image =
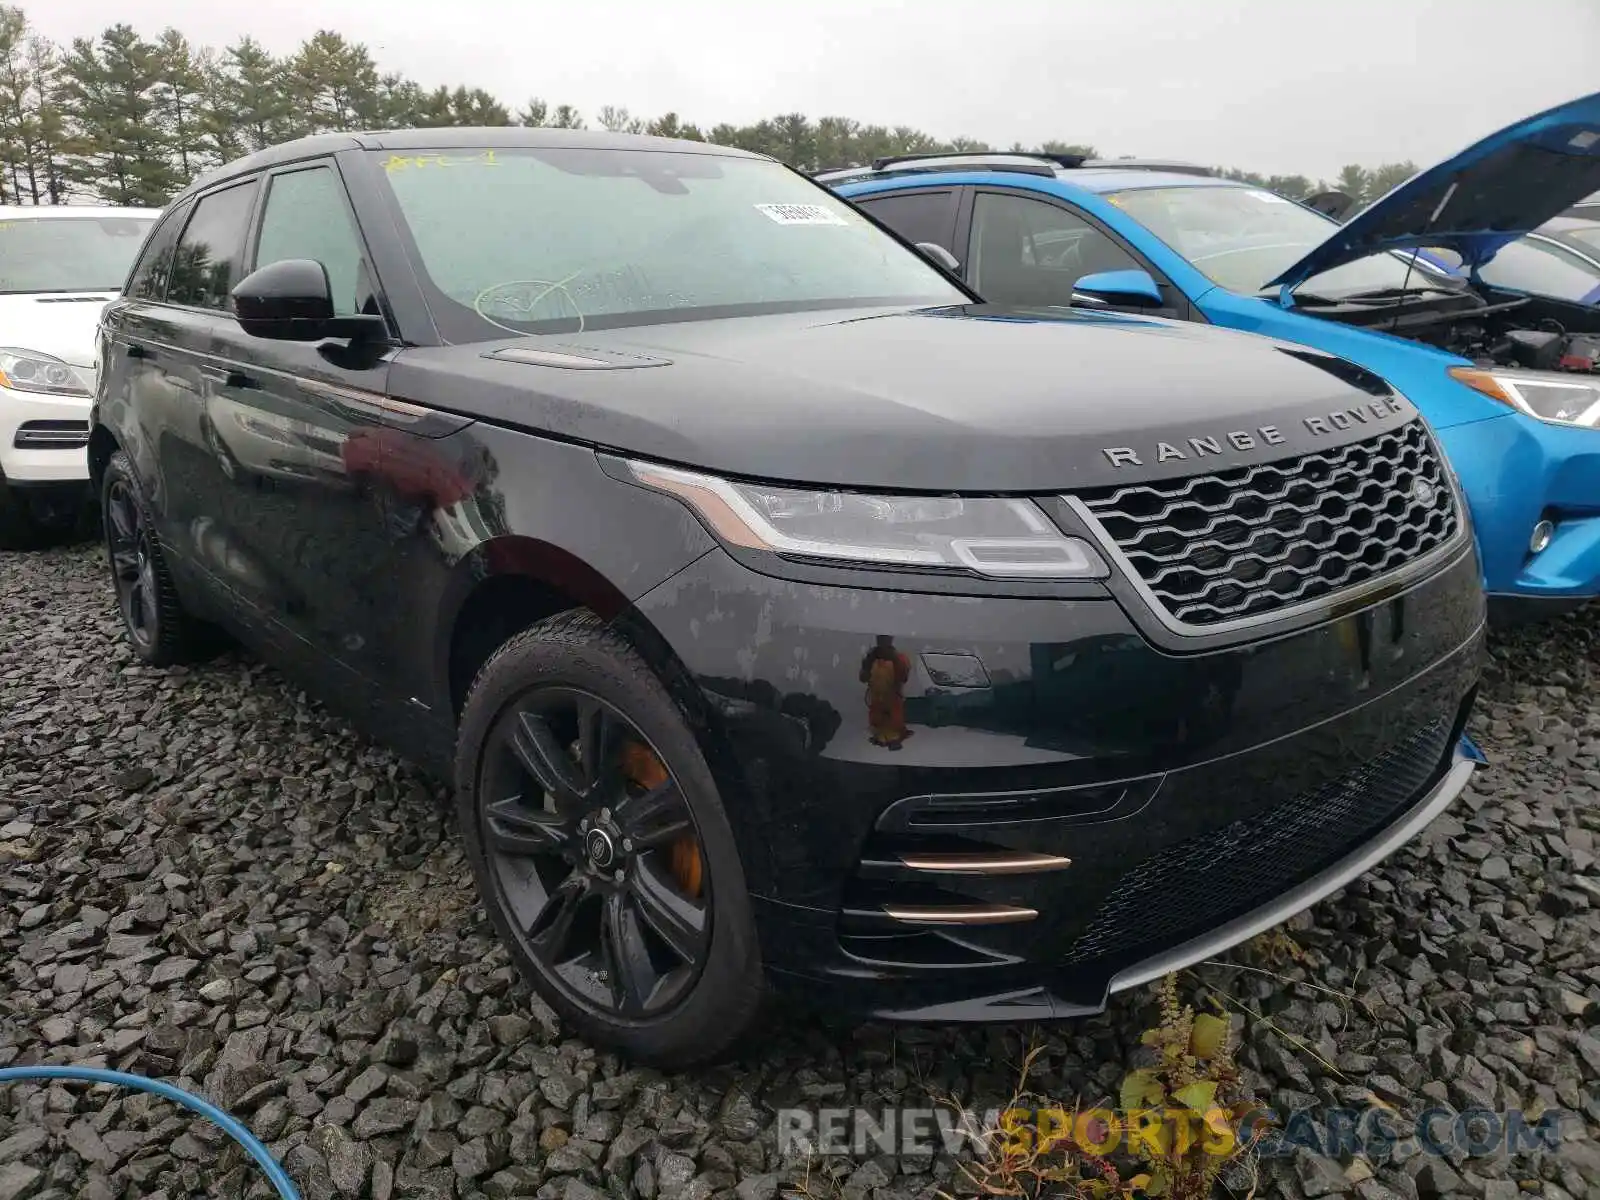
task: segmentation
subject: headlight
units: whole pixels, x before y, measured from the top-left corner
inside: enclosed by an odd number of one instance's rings
[[[1023,499],[883,496],[832,490],[808,490],[730,482],[716,477],[633,461],[628,467],[640,483],[673,494],[688,503],[725,542],[786,555],[835,560],[859,565],[973,572],[993,579],[1099,579],[1109,574],[1104,563],[1086,542],[1061,535],[1036,505]]]
[[[19,391],[65,396],[90,396],[91,388],[78,369],[54,357],[36,352],[0,347],[0,386]]]
[[[1600,423],[1600,382],[1585,382],[1582,377],[1569,374],[1518,370],[1453,367],[1448,370],[1453,378],[1477,391],[1538,419],[1555,424],[1593,428]]]

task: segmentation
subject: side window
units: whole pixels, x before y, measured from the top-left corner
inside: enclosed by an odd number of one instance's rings
[[[1575,302],[1589,303],[1600,287],[1600,274],[1575,254],[1549,243],[1529,239],[1505,245],[1478,273],[1487,284],[1533,295]]]
[[[166,215],[157,223],[132,270],[124,290],[126,296],[143,300],[161,301],[166,293],[178,232],[182,229],[190,208],[186,204]]]
[[[1070,306],[1074,282],[1085,275],[1109,270],[1141,269],[1140,264],[1104,232],[1058,205],[1021,195],[980,192],[975,196],[970,243],[969,279],[974,289],[987,300],[998,303],[1037,306]]]
[[[229,307],[229,292],[236,280],[236,266],[241,259],[257,184],[253,181],[204,196],[196,204],[193,215],[177,244],[166,298],[169,303],[224,310]]]
[[[272,177],[260,226],[254,264],[256,268],[287,259],[310,259],[321,263],[329,275],[336,315],[355,315],[359,310],[358,292],[363,254],[359,236],[348,208],[344,186],[332,167],[321,166]]]
[[[953,245],[956,208],[956,193],[950,189],[864,197],[854,202],[863,210],[912,243],[932,242],[954,253]]]

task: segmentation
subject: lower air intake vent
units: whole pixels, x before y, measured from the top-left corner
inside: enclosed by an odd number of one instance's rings
[[[1451,725],[1442,721],[1430,725],[1342,777],[1301,794],[1272,809],[1160,851],[1123,875],[1065,957],[1068,964],[1108,957],[1135,958],[1170,947],[1261,906],[1333,864],[1395,820],[1413,804],[1440,768],[1450,739]]]
[[[87,422],[66,420],[38,420],[26,422],[19,426],[13,438],[14,447],[20,449],[72,449],[87,446],[91,430]]]
[[[1311,601],[1386,575],[1450,542],[1459,525],[1456,501],[1441,459],[1421,421],[1342,447],[1283,461],[1198,476],[1082,492],[1076,497],[1124,556],[1157,603],[1175,619],[1191,626],[1215,627]]]

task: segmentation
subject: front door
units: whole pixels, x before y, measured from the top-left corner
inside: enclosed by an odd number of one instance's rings
[[[253,338],[231,321],[208,379],[203,429],[227,539],[245,558],[271,567],[238,581],[239,596],[253,622],[270,621],[320,655],[338,661],[369,685],[382,683],[391,669],[382,634],[392,595],[396,546],[383,504],[371,496],[362,480],[360,448],[382,427],[388,371],[397,347],[385,339],[304,343]],[[245,262],[246,271],[289,258],[321,262],[329,278],[336,314],[382,313],[380,294],[336,164],[326,160],[284,168],[268,176]]]
[[[1020,192],[978,189],[973,196],[962,274],[970,287],[990,303],[1028,307],[1071,307],[1075,283],[1084,276],[1108,271],[1139,270],[1151,274],[1166,302],[1163,306],[1138,309],[1144,315],[1183,319],[1189,315],[1188,301],[1118,240],[1084,215],[1059,202]]]

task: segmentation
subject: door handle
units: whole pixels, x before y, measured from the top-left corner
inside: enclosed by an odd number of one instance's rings
[[[204,378],[225,387],[236,388],[252,388],[256,386],[254,379],[238,370],[207,367],[202,367],[199,372]]]
[[[147,348],[136,343],[129,343],[126,348],[126,356],[135,359],[143,359],[147,360],[154,357],[153,353]]]

